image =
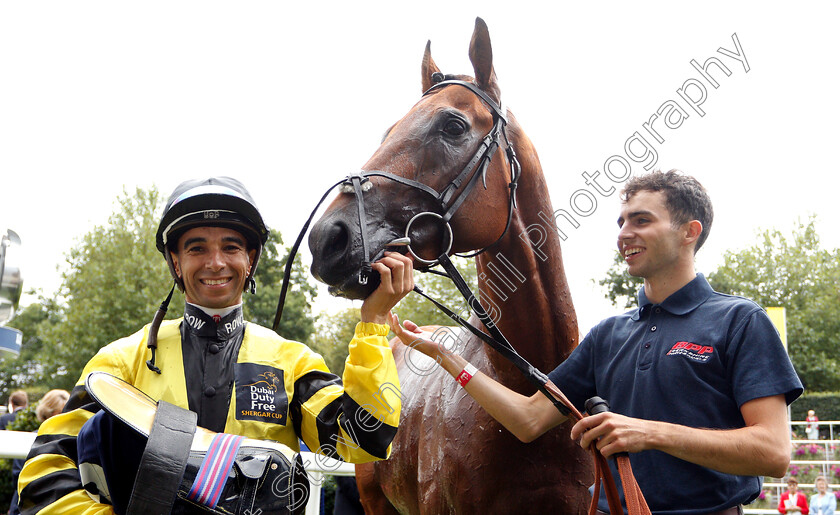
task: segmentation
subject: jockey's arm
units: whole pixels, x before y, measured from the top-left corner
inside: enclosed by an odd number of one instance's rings
[[[549,430],[564,422],[567,418],[559,413],[550,400],[540,392],[527,396],[517,393],[479,371],[469,381],[464,388],[488,413],[519,439],[524,442],[531,442]],[[448,351],[430,339],[429,334],[423,332],[412,322],[406,321],[404,326],[400,325],[396,315],[392,315],[391,328],[404,344],[432,358],[454,378],[458,376],[467,364],[466,359]]]

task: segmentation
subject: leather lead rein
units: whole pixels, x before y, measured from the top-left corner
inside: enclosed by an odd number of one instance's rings
[[[514,150],[508,138],[506,128],[507,118],[501,107],[486,94],[472,83],[455,80],[445,80],[434,85],[425,92],[424,96],[435,90],[451,85],[466,87],[488,105],[494,115],[494,127],[485,137],[474,155],[458,175],[440,193],[423,183],[382,171],[365,171],[346,177],[329,188],[324,194],[305,223],[287,258],[283,283],[273,326],[275,332],[279,325],[290,280],[293,262],[302,240],[320,206],[334,188],[342,184],[350,184],[357,201],[362,243],[364,254],[359,273],[360,283],[365,284],[371,270],[368,243],[362,184],[371,177],[378,176],[419,190],[435,198],[439,202],[444,224],[448,224],[477,182],[479,175],[483,179],[490,162],[500,145],[500,137],[504,137],[511,176],[507,223],[502,235],[491,246],[500,241],[509,228],[516,203],[515,196],[521,169]],[[584,417],[546,375],[534,367],[518,353],[494,323],[445,253],[437,259],[448,275],[490,334],[485,333],[415,287],[414,291],[426,298],[453,320],[485,342],[510,361],[548,398],[560,413],[577,421]],[[602,479],[611,513],[623,514],[617,488],[605,458],[593,444],[589,449],[593,455],[596,477],[595,489],[588,515],[596,515]],[[617,467],[624,487],[628,515],[650,515],[650,511],[634,477],[628,455],[616,456]],[[472,175],[463,190],[450,204],[453,195],[472,171]],[[473,257],[489,247],[461,257]]]

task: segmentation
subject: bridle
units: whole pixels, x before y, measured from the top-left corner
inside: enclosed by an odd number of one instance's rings
[[[516,207],[516,190],[521,172],[521,168],[514,149],[507,134],[507,117],[502,107],[473,83],[460,80],[442,80],[442,75],[436,74],[439,81],[423,93],[424,97],[438,90],[453,85],[468,89],[481,99],[489,108],[493,117],[493,127],[484,137],[471,158],[457,175],[440,191],[436,190],[421,182],[383,171],[364,171],[350,175],[343,183],[341,192],[355,193],[359,213],[364,260],[361,265],[359,279],[361,284],[366,284],[372,257],[369,250],[363,194],[369,183],[370,177],[381,177],[418,190],[431,197],[438,207],[439,212],[427,211],[416,214],[406,225],[405,235],[408,239],[411,227],[418,219],[425,217],[435,218],[447,229],[448,241],[443,247],[443,253],[448,254],[454,244],[450,222],[475,187],[480,177],[486,190],[486,172],[496,152],[504,141],[505,152],[510,169],[509,196],[508,214],[505,229],[494,243],[475,252],[460,257],[472,257],[479,254],[500,240],[509,228],[513,211]],[[428,266],[433,266],[438,263],[439,259],[429,260],[417,257],[417,253],[412,252],[416,261]],[[467,185],[458,193],[465,181]]]
[[[490,109],[494,121],[493,128],[482,140],[473,156],[456,177],[439,192],[426,184],[383,171],[363,171],[352,174],[331,186],[324,194],[309,217],[291,250],[286,265],[283,284],[273,326],[274,331],[278,328],[289,283],[293,261],[305,233],[320,206],[334,188],[340,186],[343,193],[354,193],[357,203],[363,252],[363,259],[359,271],[359,284],[366,284],[372,272],[363,193],[373,188],[370,177],[381,177],[414,188],[434,198],[442,214],[427,210],[417,214],[407,223],[402,243],[411,251],[409,234],[412,223],[423,216],[436,218],[446,227],[449,240],[436,260],[424,260],[412,252],[414,259],[428,266],[441,265],[446,273],[435,272],[449,277],[488,331],[481,330],[415,286],[414,291],[430,301],[454,321],[485,342],[514,364],[536,388],[546,396],[560,413],[577,421],[584,416],[543,372],[533,366],[516,351],[480,303],[448,256],[454,242],[450,222],[476,185],[480,176],[486,190],[486,172],[503,138],[510,170],[509,197],[507,220],[503,232],[495,242],[464,257],[476,256],[499,242],[509,230],[513,211],[517,206],[515,194],[521,172],[521,168],[507,133],[507,117],[502,108],[482,90],[472,83],[459,80],[443,80],[443,74],[435,73],[432,79],[436,81],[422,96],[428,95],[435,91],[452,85],[467,88],[480,98]],[[606,491],[611,513],[623,513],[615,483],[605,458],[593,444],[590,449],[593,455],[596,481],[588,514],[595,515],[602,480]],[[627,455],[617,455],[616,462],[624,489],[627,508],[631,515],[649,515],[650,511],[636,481]],[[602,399],[594,397],[587,401],[586,408],[590,414],[607,411],[610,406]],[[467,185],[456,195],[465,180]]]
[[[440,192],[426,184],[388,172],[376,170],[353,173],[329,187],[314,208],[291,249],[286,265],[283,284],[273,326],[275,331],[279,325],[290,278],[292,264],[303,238],[320,206],[334,188],[339,187],[342,193],[351,193],[355,195],[360,226],[360,235],[362,246],[362,261],[359,266],[358,279],[360,285],[367,284],[372,273],[371,263],[376,256],[372,256],[367,228],[364,193],[373,188],[370,177],[381,177],[417,190],[431,197],[437,205],[440,212],[428,211],[415,214],[405,226],[405,238],[400,238],[400,243],[406,245],[416,260],[427,268],[439,263],[441,259],[427,260],[419,257],[412,251],[409,234],[412,226],[419,219],[426,217],[436,218],[444,227],[448,242],[443,245],[442,255],[447,255],[454,244],[450,222],[481,178],[486,190],[486,171],[504,139],[505,152],[510,169],[509,196],[507,219],[504,230],[492,244],[469,254],[456,254],[461,257],[474,257],[496,244],[504,237],[510,227],[513,211],[517,207],[516,190],[521,173],[521,167],[507,132],[508,119],[503,108],[473,83],[460,80],[444,80],[444,76],[438,72],[433,75],[434,84],[423,93],[423,97],[448,86],[464,87],[472,92],[484,102],[493,116],[493,126],[479,144],[472,157],[457,175]]]
[[[426,91],[423,96],[448,86],[457,86],[466,88],[475,94],[489,107],[494,119],[493,128],[482,140],[473,156],[455,178],[439,192],[424,183],[383,171],[364,171],[353,174],[331,186],[322,197],[309,217],[291,250],[286,265],[284,278],[273,327],[276,332],[280,321],[291,274],[292,263],[302,240],[314,216],[321,204],[335,187],[342,186],[342,192],[355,194],[357,204],[363,251],[363,260],[359,269],[359,284],[366,284],[372,271],[366,224],[364,193],[373,187],[369,177],[382,177],[413,188],[433,197],[440,207],[441,214],[431,211],[422,212],[414,216],[406,226],[405,242],[411,252],[409,233],[412,223],[420,217],[429,216],[437,218],[448,229],[449,241],[440,256],[434,260],[419,259],[413,251],[414,259],[428,266],[440,264],[446,273],[434,272],[450,278],[490,333],[485,333],[426,294],[416,286],[414,291],[429,300],[456,322],[472,332],[514,363],[533,384],[549,398],[561,413],[568,415],[570,410],[545,388],[549,378],[520,356],[498,328],[480,303],[448,256],[453,243],[450,222],[476,185],[480,176],[486,189],[486,171],[503,138],[511,173],[507,219],[505,229],[495,242],[477,251],[461,257],[471,257],[479,254],[497,243],[508,231],[516,204],[515,193],[521,173],[521,168],[506,130],[507,118],[501,107],[483,91],[472,83],[459,80],[442,80],[443,74],[435,73],[437,82]],[[466,186],[456,195],[466,180]]]

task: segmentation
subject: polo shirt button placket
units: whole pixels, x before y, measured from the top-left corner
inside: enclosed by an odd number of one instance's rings
[[[651,366],[653,359],[650,354],[654,341],[652,340],[644,343],[642,352],[640,355],[640,362],[638,366],[640,370],[646,370]],[[650,322],[654,322],[657,314],[662,313],[662,308],[658,306],[652,308],[652,314],[651,312]],[[652,333],[657,331],[657,325],[651,325],[648,331]]]

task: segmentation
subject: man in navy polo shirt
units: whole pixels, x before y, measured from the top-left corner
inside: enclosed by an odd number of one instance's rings
[[[632,275],[644,278],[637,309],[605,320],[595,326],[568,359],[548,375],[579,409],[587,399],[596,395],[608,400],[613,411],[585,418],[573,426],[571,434],[586,449],[593,441],[605,456],[628,451],[635,475],[653,514],[738,514],[741,504],[754,500],[761,491],[761,476],[783,477],[790,461],[790,435],[786,407],[804,391],[776,331],[763,309],[750,300],[714,292],[704,277],[695,272],[694,255],[707,238],[713,217],[712,204],[704,188],[695,179],[670,170],[632,178],[624,188],[619,219],[618,248]],[[413,322],[401,327],[391,322],[400,339],[436,359],[455,378],[465,369],[473,376],[464,388],[492,415],[521,440],[529,442],[566,420],[540,392],[528,398],[512,391],[480,373],[461,357],[440,349],[428,340],[417,345],[418,331]],[[609,512],[603,489],[598,508]]]

